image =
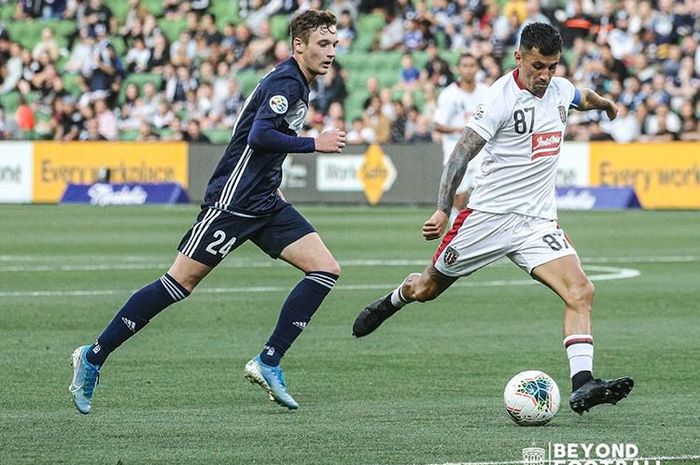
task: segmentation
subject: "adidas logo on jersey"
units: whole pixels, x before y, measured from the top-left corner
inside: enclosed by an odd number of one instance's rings
[[[306,328],[307,322],[300,322],[296,321],[292,323],[292,324],[302,330]]]
[[[123,317],[121,318],[124,323],[132,332],[136,332],[136,323],[124,317]]]

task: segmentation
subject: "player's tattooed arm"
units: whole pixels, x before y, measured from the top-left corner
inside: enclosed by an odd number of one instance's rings
[[[614,120],[617,115],[618,111],[616,104],[612,101],[604,98],[599,95],[594,91],[590,89],[583,89],[581,92],[581,99],[577,109],[580,111],[593,110],[604,110],[610,120]]]
[[[452,153],[443,171],[439,189],[438,204],[438,209],[449,215],[456,190],[460,183],[466,171],[469,162],[479,153],[487,142],[476,132],[467,126],[460,139]]]
[[[427,240],[432,240],[440,238],[448,223],[449,215],[456,190],[466,171],[469,161],[475,157],[487,142],[471,128],[466,128],[450,157],[449,161],[443,170],[439,191],[438,202],[438,208],[424,224],[422,230],[423,237]]]

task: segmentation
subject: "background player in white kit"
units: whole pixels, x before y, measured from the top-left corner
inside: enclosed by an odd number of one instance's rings
[[[580,414],[598,404],[616,403],[628,395],[633,386],[633,380],[627,377],[613,380],[594,379],[592,375],[593,343],[591,332],[591,312],[594,288],[582,269],[576,252],[556,221],[555,186],[556,168],[569,108],[583,110],[603,110],[611,120],[618,114],[615,104],[588,89],[578,90],[566,79],[553,76],[560,59],[562,43],[559,32],[547,23],[531,23],[523,29],[519,48],[515,53],[517,69],[501,77],[490,87],[485,100],[477,109],[450,158],[441,179],[437,211],[423,224],[423,237],[429,241],[441,237],[447,223],[454,193],[470,161],[485,147],[482,178],[473,191],[467,209],[460,213],[433,257],[433,263],[420,274],[411,274],[391,293],[367,306],[356,319],[352,333],[358,337],[367,335],[398,310],[410,302],[433,300],[457,280],[505,256],[534,278],[552,289],[564,302],[564,345],[568,356],[572,381],[571,408]]]
[[[488,90],[488,86],[476,81],[478,66],[476,58],[468,53],[462,53],[457,65],[459,80],[447,86],[439,95],[434,116],[435,130],[442,134],[443,165],[446,165],[464,129],[465,125],[485,96]],[[458,213],[466,206],[469,192],[473,189],[483,156],[479,154],[468,166],[467,170],[458,187],[453,200],[450,220],[453,221]]]

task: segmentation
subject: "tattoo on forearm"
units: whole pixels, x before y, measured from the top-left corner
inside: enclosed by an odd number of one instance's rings
[[[440,183],[438,202],[438,208],[449,215],[452,205],[454,195],[459,184],[466,171],[469,161],[477,155],[487,142],[482,137],[471,128],[466,128],[450,157],[443,171]]]
[[[606,100],[601,97],[594,91],[590,89],[583,89],[582,94],[581,103],[578,108],[579,111],[593,110],[596,109],[601,110],[605,109],[606,105]]]

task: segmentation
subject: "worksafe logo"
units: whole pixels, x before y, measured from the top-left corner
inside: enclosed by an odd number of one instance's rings
[[[396,169],[389,157],[385,155],[379,145],[373,144],[369,148],[365,155],[364,160],[359,169],[358,177],[362,183],[365,194],[370,204],[374,205],[378,203],[384,194],[393,184],[396,178]]]
[[[549,443],[547,449],[536,447],[527,447],[522,450],[522,465],[661,465],[661,460],[640,457],[639,448],[634,444],[623,443],[613,444],[601,443],[597,444],[591,443],[584,444],[572,443]]]

